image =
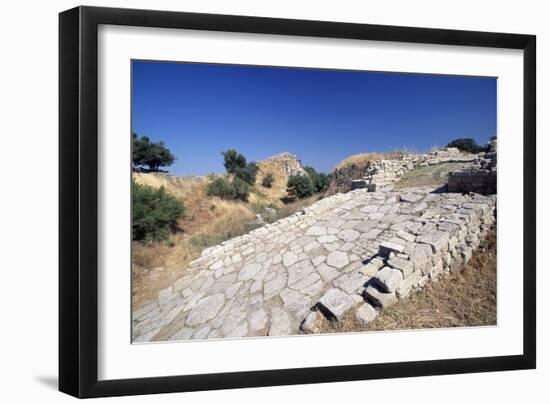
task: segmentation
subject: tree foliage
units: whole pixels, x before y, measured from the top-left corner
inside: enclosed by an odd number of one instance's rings
[[[484,147],[477,144],[473,138],[461,138],[451,141],[446,147],[453,147],[457,148],[462,151],[470,153],[478,153],[486,150]]]
[[[231,174],[235,174],[236,172],[245,168],[247,163],[246,158],[240,153],[233,149],[229,149],[222,153],[224,160],[224,166],[227,173]]]
[[[134,133],[133,136],[133,166],[137,169],[142,169],[146,166],[150,172],[155,172],[159,171],[160,167],[163,167],[172,165],[176,159],[166,147],[162,141],[158,142],[152,142],[149,137],[145,136],[140,137]]]
[[[134,240],[165,240],[169,235],[171,230],[175,228],[177,219],[183,215],[185,210],[181,201],[167,192],[164,187],[154,188],[133,182],[133,197],[132,214],[133,218],[132,227]]]
[[[303,168],[311,178],[315,193],[319,193],[325,191],[328,186],[329,182],[328,176],[323,173],[318,173],[312,166],[307,166]]]
[[[255,184],[258,168],[255,162],[249,162],[251,163],[247,163],[245,167],[239,169],[234,173],[236,178],[238,178],[250,185],[254,185]]]
[[[288,177],[287,187],[292,190],[296,197],[300,198],[304,198],[313,195],[315,191],[315,188],[310,176],[306,174],[295,174]]]
[[[274,181],[274,177],[272,173],[268,173],[263,177],[262,182],[262,186],[266,187],[267,188],[271,188]]]
[[[224,157],[224,166],[228,174],[231,174],[249,184],[254,185],[258,168],[255,162],[251,162],[247,163],[245,156],[233,149],[229,149],[221,153]]]

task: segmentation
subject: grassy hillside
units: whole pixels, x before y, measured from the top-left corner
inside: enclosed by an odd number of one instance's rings
[[[279,200],[286,195],[286,186],[289,173],[302,169],[299,160],[293,161],[294,156],[284,154],[260,162],[255,185],[249,196],[249,202],[226,200],[207,195],[207,185],[210,180],[206,177],[178,177],[164,174],[142,173],[134,173],[133,177],[136,183],[156,188],[163,186],[168,192],[181,200],[185,207],[185,214],[177,223],[178,231],[171,235],[169,240],[162,242],[133,242],[133,303],[135,307],[155,298],[160,290],[168,286],[183,275],[189,262],[199,256],[204,248],[220,243],[225,240],[245,233],[261,225],[257,220],[256,215],[265,212],[265,207],[275,208],[275,214],[265,218],[266,221],[273,221],[291,214],[300,209],[313,203],[319,196],[312,197],[285,205]],[[262,187],[262,179],[269,172],[275,177],[271,188]]]

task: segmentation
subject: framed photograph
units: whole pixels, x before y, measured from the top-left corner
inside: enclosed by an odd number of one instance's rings
[[[528,35],[157,11],[80,7],[59,14],[60,144],[59,390],[81,398],[524,369],[536,368],[535,196],[535,78],[536,38]]]

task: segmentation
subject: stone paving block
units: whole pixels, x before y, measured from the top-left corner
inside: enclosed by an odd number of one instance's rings
[[[397,269],[401,271],[404,278],[408,277],[414,270],[414,265],[412,261],[397,256],[392,258],[387,261],[387,264],[393,268]]]
[[[375,282],[376,284],[382,292],[390,293],[395,291],[399,286],[403,280],[403,274],[400,270],[387,266],[378,271],[378,272],[371,280],[371,282]]]
[[[380,255],[385,257],[388,258],[391,253],[402,253],[406,250],[405,249],[404,245],[397,243],[386,241],[387,242],[382,242],[379,247],[380,251]]]
[[[375,306],[377,307],[386,308],[397,301],[397,297],[395,292],[391,293],[385,293],[381,291],[374,286],[370,285],[364,290],[364,298]]]
[[[370,304],[366,303],[360,305],[356,312],[355,316],[358,321],[363,324],[366,325],[373,321],[376,317],[378,313]]]
[[[354,305],[354,300],[347,294],[341,290],[336,288],[332,288],[327,291],[321,298],[319,301],[319,308],[323,313],[323,314],[331,319],[338,320]]]

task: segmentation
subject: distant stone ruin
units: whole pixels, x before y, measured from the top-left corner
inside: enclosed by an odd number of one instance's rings
[[[439,149],[427,154],[405,154],[400,157],[389,160],[377,160],[369,161],[366,166],[362,171],[360,177],[350,180],[350,189],[367,188],[373,191],[378,187],[387,185],[398,180],[407,172],[415,168],[434,165],[451,162],[472,162],[476,160],[476,155],[467,153],[462,153],[457,148],[448,147]]]
[[[287,152],[283,152],[275,156],[270,157],[262,161],[268,163],[272,161],[276,161],[282,166],[284,173],[288,176],[299,174],[307,174],[302,165],[299,157],[291,153]]]

